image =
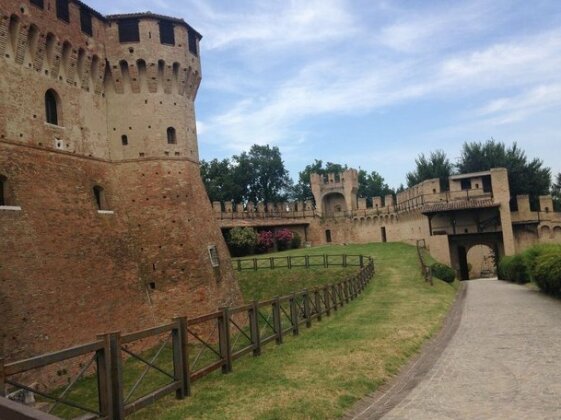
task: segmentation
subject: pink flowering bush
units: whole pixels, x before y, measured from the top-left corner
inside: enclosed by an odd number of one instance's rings
[[[291,231],[285,228],[280,230],[276,232],[275,237],[275,238],[277,245],[278,250],[284,250],[290,248],[294,235]]]
[[[274,242],[273,233],[270,231],[261,231],[258,235],[257,247],[259,252],[265,253],[271,250],[274,246]]]

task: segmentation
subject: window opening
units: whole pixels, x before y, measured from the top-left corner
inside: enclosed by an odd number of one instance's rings
[[[176,136],[176,132],[175,128],[171,127],[170,126],[167,130],[167,143],[170,144],[176,144],[177,142]]]
[[[196,56],[198,55],[197,42],[197,37],[196,33],[192,29],[188,29],[188,48],[191,53]]]
[[[50,88],[45,94],[45,102],[46,122],[55,125],[59,125],[58,106],[57,96],[55,92]]]
[[[161,44],[175,45],[174,23],[168,21],[159,21],[160,36],[160,40]]]
[[[469,179],[462,179],[461,182],[461,189],[464,190],[469,190],[472,188],[471,179],[467,178]]]
[[[66,22],[69,22],[69,4],[68,0],[57,0],[56,3],[57,18]]]
[[[119,21],[118,25],[119,29],[119,42],[123,43],[132,42],[140,42],[139,25],[139,21],[136,19],[124,19]]]
[[[216,245],[209,245],[208,248],[209,255],[211,262],[212,267],[217,268],[215,267],[219,267],[220,264]]]
[[[104,189],[101,186],[97,185],[93,187],[93,190],[94,196],[96,203],[98,211],[99,210],[107,210],[107,206]]]
[[[4,176],[0,175],[0,206],[4,206],[8,205],[7,202],[7,178]]]
[[[326,230],[325,233],[326,237],[326,241],[327,243],[331,243],[332,241],[331,230]]]
[[[44,8],[44,1],[42,0],[30,0],[30,3],[42,9]]]
[[[82,32],[90,36],[93,36],[92,20],[92,16],[90,12],[86,8],[82,7],[80,9],[80,20],[81,28]]]
[[[122,135],[121,140],[123,146],[129,145],[128,144],[128,139],[127,135]]]

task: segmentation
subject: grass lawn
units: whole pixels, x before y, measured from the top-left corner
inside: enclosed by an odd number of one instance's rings
[[[428,286],[421,277],[415,248],[403,243],[339,246],[330,246],[284,252],[279,254],[358,254],[371,255],[375,258],[376,274],[374,280],[359,298],[309,329],[302,329],[299,337],[287,337],[282,347],[271,344],[263,348],[263,354],[256,358],[247,356],[234,362],[232,373],[226,375],[216,372],[194,383],[191,398],[181,401],[168,397],[130,417],[138,419],[184,419],[188,418],[237,419],[338,418],[359,399],[374,390],[393,375],[439,327],[455,296],[457,284],[449,285],[435,279],[435,287]],[[295,271],[264,271],[240,273],[240,283],[247,300],[265,298],[310,286],[315,277],[324,276],[320,282],[333,282],[339,279],[335,268],[327,272],[306,274]],[[284,273],[287,283],[286,287],[281,284],[279,275]]]

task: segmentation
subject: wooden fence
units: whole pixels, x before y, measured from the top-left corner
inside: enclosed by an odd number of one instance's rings
[[[327,268],[335,266],[346,267],[364,267],[364,262],[367,257],[360,255],[335,255],[322,254],[318,255],[314,255],[274,257],[244,258],[234,259],[233,262],[234,269],[238,271],[268,269],[284,268],[288,269],[297,268],[301,268],[322,267]]]
[[[231,372],[235,360],[247,354],[260,355],[262,347],[270,343],[282,344],[285,334],[298,335],[302,326],[309,328],[314,320],[318,321],[354,299],[362,292],[374,275],[374,264],[372,258],[360,256],[340,256],[347,264],[356,257],[361,269],[357,274],[337,283],[298,292],[285,296],[232,308],[223,308],[218,311],[190,319],[180,317],[167,324],[128,334],[113,332],[99,336],[94,342],[12,363],[6,363],[0,358],[0,398],[5,397],[7,385],[16,390],[22,390],[49,401],[46,410],[50,413],[56,413],[56,407],[66,406],[79,411],[81,418],[121,419],[173,392],[179,400],[189,396],[192,383],[218,369],[225,373]],[[18,379],[20,374],[76,358],[86,360],[73,380],[56,396],[21,383]],[[82,401],[74,401],[67,397],[71,389],[84,377],[95,381],[97,392],[96,406],[88,405]],[[132,382],[123,381],[123,371],[126,367],[124,358],[133,359],[144,366],[143,372]],[[137,395],[149,370],[156,371],[167,380],[156,388]],[[147,339],[157,339],[161,344],[154,347],[150,356],[134,350],[134,344]],[[171,363],[166,366],[156,361],[167,346],[171,357]]]
[[[425,281],[430,283],[431,287],[434,285],[433,281],[433,277],[432,270],[430,266],[426,265],[425,259],[422,251],[426,251],[426,245],[425,240],[417,240],[416,245],[417,253],[421,267],[421,272],[424,277]]]

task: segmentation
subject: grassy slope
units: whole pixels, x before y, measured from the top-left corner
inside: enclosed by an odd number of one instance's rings
[[[335,246],[310,249],[307,253],[360,253],[375,256],[377,273],[374,281],[358,299],[308,330],[304,329],[298,338],[289,338],[281,347],[270,343],[259,358],[246,357],[234,362],[234,372],[226,376],[215,373],[193,384],[193,395],[182,402],[168,397],[156,404],[137,413],[134,418],[182,419],[187,418],[231,419],[252,418],[266,419],[307,418],[337,418],[358,399],[374,390],[398,370],[414,352],[418,350],[423,341],[437,330],[455,295],[456,285],[450,286],[436,279],[434,288],[426,285],[420,276],[415,248],[402,244],[369,244],[369,245]],[[289,253],[302,254],[302,249]]]

